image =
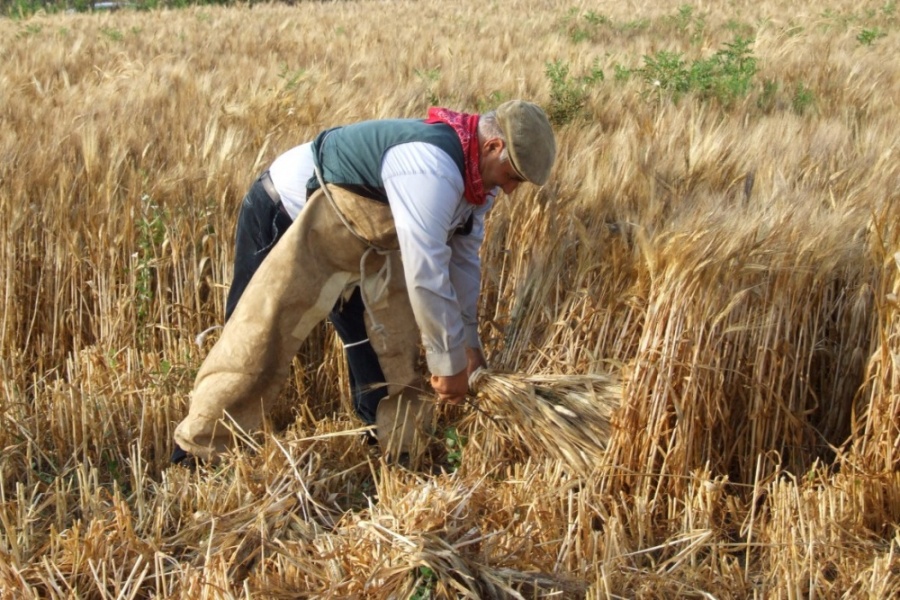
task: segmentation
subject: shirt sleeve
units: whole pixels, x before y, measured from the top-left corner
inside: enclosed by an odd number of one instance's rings
[[[382,177],[395,222],[410,302],[421,334],[429,370],[435,375],[446,376],[453,375],[465,369],[467,364],[465,352],[467,334],[457,286],[467,279],[465,287],[471,284],[471,275],[460,275],[479,264],[472,262],[471,247],[458,256],[455,241],[451,244],[450,235],[455,229],[465,208],[463,193],[463,180],[458,168],[448,154],[433,145],[416,142],[397,146],[386,152],[382,167]],[[464,302],[471,303],[468,290]],[[467,315],[466,320],[475,316]]]
[[[306,183],[314,174],[314,161],[312,153],[312,143],[306,143],[295,147],[280,155],[276,158],[269,168],[270,177],[281,198],[283,204],[292,220],[296,220],[306,201]]]
[[[451,251],[450,278],[457,295],[462,317],[466,347],[481,349],[481,344],[478,328],[478,305],[481,283],[481,266],[479,253],[484,237],[484,219],[493,202],[493,193],[483,206],[476,207],[472,214],[473,222],[471,232],[465,235],[459,234],[452,236],[450,240]]]

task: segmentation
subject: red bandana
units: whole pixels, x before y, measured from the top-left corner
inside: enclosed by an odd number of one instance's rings
[[[465,166],[464,187],[464,196],[469,203],[480,206],[486,202],[486,194],[484,188],[479,166],[480,159],[477,126],[479,119],[479,115],[456,112],[446,108],[433,107],[428,110],[428,117],[424,122],[429,124],[438,123],[444,123],[450,125],[458,135],[463,149]]]

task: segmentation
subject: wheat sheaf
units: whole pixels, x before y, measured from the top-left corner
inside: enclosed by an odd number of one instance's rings
[[[476,395],[472,405],[496,425],[510,433],[531,452],[543,452],[584,472],[597,468],[611,434],[613,415],[621,403],[622,387],[617,378],[606,373],[529,375],[495,372],[480,368],[471,375],[469,382],[470,388]]]

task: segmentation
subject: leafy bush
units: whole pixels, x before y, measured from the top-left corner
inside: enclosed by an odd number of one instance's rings
[[[665,90],[671,92],[676,100],[683,94],[689,91],[691,86],[690,77],[690,71],[680,53],[661,50],[653,56],[644,56],[644,68],[637,70],[647,84],[661,91]]]
[[[757,63],[750,49],[751,40],[739,37],[732,42],[725,44],[725,48],[720,50],[709,59],[696,62],[692,70],[692,79],[704,95],[715,97],[725,104],[729,104],[736,99],[747,95],[750,89],[752,80],[757,72]]]
[[[874,28],[864,28],[856,37],[857,41],[862,45],[870,46],[878,39],[886,36],[887,34],[876,27]]]
[[[577,9],[572,8],[562,20],[564,30],[572,42],[577,43],[587,41],[595,41],[598,33],[603,26],[607,26],[612,24],[611,20],[607,17],[592,10],[587,11],[585,14],[579,16]]]
[[[620,64],[617,63],[613,65],[614,73],[614,80],[618,82],[623,82],[629,80],[633,74],[632,70]]]
[[[705,18],[703,15],[695,15],[693,6],[689,5],[683,5],[678,8],[678,14],[670,19],[680,33],[688,35],[691,43],[698,43],[702,40],[703,33],[706,27]]]
[[[556,61],[546,63],[546,72],[551,84],[551,98],[548,116],[551,122],[557,125],[563,125],[583,116],[584,108],[592,86],[597,83],[604,80],[604,74],[596,61],[589,74],[577,77],[569,76],[569,66],[561,60]]]
[[[637,71],[650,88],[647,93],[669,92],[676,103],[685,93],[694,92],[706,99],[714,98],[725,106],[730,106],[735,100],[748,94],[757,71],[757,62],[750,49],[751,39],[738,37],[708,59],[699,59],[688,65],[681,53],[662,50],[653,55],[644,57],[644,67]]]
[[[795,113],[801,115],[805,113],[815,105],[815,97],[812,91],[801,82],[797,84],[791,103],[792,109]]]

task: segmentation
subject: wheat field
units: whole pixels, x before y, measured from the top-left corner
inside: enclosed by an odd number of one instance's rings
[[[371,0],[47,15],[0,22],[0,598],[886,598],[900,593],[900,412],[900,18],[895,0],[644,2]],[[223,320],[238,205],[250,184],[275,156],[330,126],[368,118],[423,116],[433,103],[475,113],[512,98],[532,99],[554,115],[560,156],[549,184],[500,198],[490,218],[483,253],[482,334],[489,363],[498,371],[539,376],[609,373],[622,385],[604,450],[579,469],[483,405],[440,408],[431,457],[442,471],[388,466],[364,443],[361,422],[352,417],[343,356],[327,324],[299,351],[267,430],[214,467],[169,467],[173,426],[186,414],[193,377],[217,336],[195,337]],[[756,68],[749,87],[730,97],[720,71],[680,88],[663,77],[665,59],[695,66],[741,38],[749,41]]]

